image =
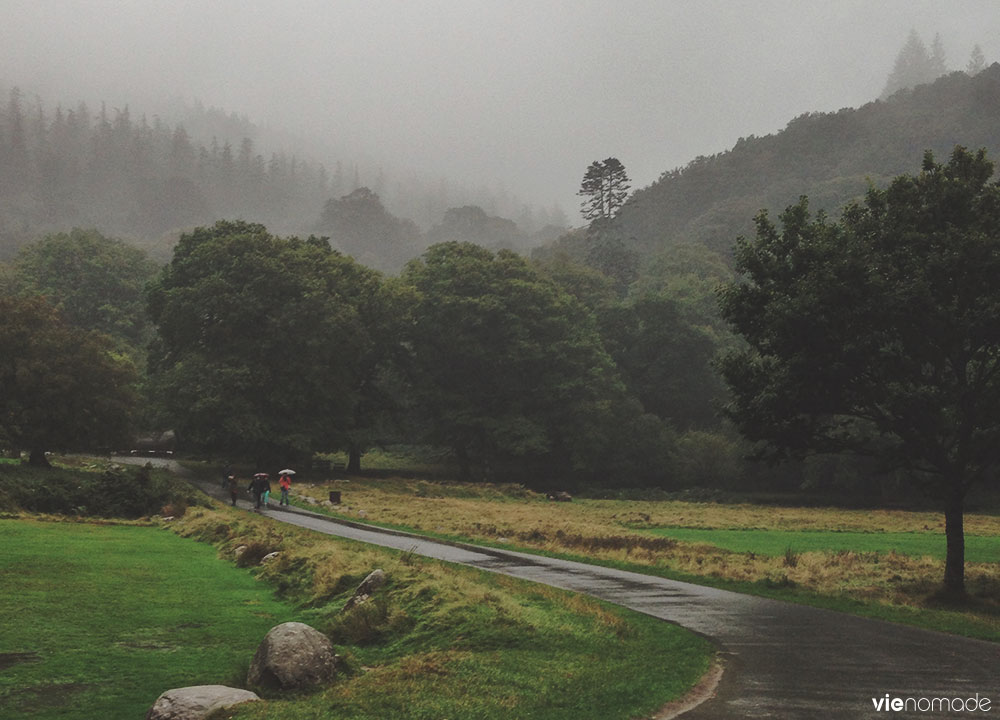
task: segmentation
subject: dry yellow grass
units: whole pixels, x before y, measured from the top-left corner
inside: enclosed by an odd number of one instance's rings
[[[832,508],[797,508],[662,501],[576,500],[569,503],[549,503],[545,497],[517,486],[469,485],[397,479],[340,479],[328,483],[297,486],[296,491],[321,502],[332,489],[341,491],[343,504],[329,509],[347,518],[404,527],[423,532],[524,547],[552,553],[583,555],[605,561],[627,563],[734,581],[763,582],[778,586],[794,586],[819,594],[887,604],[925,607],[940,587],[943,560],[890,553],[848,552],[807,552],[780,557],[727,551],[711,546],[680,542],[646,533],[646,528],[671,527],[878,532],[944,532],[943,517],[937,513],[894,510],[847,510]],[[1000,611],[1000,563],[968,563],[967,580],[970,591],[994,610],[981,615],[982,621],[1000,630],[995,610]],[[1000,535],[1000,517],[969,514],[965,523],[967,534]]]
[[[446,532],[460,523],[500,530],[542,524],[552,527],[553,521],[569,533],[573,527],[618,529],[668,526],[699,528],[742,528],[879,532],[919,532],[944,530],[943,514],[897,510],[782,507],[670,501],[575,500],[571,503],[548,503],[544,496],[516,486],[440,483],[426,481],[343,479],[322,484],[298,486],[296,491],[323,500],[331,489],[341,490],[344,500],[343,512],[378,522],[388,522],[435,532]],[[982,535],[1000,535],[1000,516],[968,514],[965,521],[966,533]]]

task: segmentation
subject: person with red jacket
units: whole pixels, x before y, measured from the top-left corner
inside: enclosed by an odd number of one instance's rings
[[[291,482],[291,477],[287,474],[282,474],[279,480],[279,485],[281,493],[279,505],[289,505],[289,493]]]

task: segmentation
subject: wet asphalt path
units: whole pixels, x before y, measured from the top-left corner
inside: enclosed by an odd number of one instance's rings
[[[724,720],[750,718],[813,719],[1000,717],[1000,645],[629,572],[510,551],[441,543],[416,536],[334,521],[306,511],[277,509],[273,506],[266,514],[280,521],[328,534],[466,565],[587,594],[677,624],[711,638],[718,646],[725,669],[712,698],[680,716],[685,720]],[[980,699],[976,711],[949,712],[939,710],[896,713],[876,710],[873,700],[887,695],[927,706],[934,699]]]

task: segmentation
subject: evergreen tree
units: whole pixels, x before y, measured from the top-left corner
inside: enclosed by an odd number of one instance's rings
[[[942,41],[939,34],[935,35],[930,52],[915,30],[911,30],[905,43],[899,52],[880,98],[884,100],[901,90],[932,82],[947,72]]]
[[[581,210],[585,219],[592,222],[596,220],[607,220],[613,218],[625,203],[631,187],[629,178],[623,165],[617,158],[612,157],[602,161],[594,161],[588,167],[583,179],[580,190],[577,194],[585,198],[581,205]]]
[[[976,44],[973,48],[966,69],[967,74],[971,76],[977,75],[986,68],[986,60],[980,45]]]

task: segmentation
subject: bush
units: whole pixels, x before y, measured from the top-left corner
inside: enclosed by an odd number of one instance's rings
[[[148,464],[130,473],[120,466],[112,466],[103,472],[93,486],[94,501],[91,514],[107,517],[121,517],[132,518],[155,514],[170,500],[170,490],[166,482],[152,477],[152,468]]]
[[[164,473],[154,473],[149,465],[133,469],[129,469],[116,465],[107,465],[102,469],[93,467],[88,470],[60,468],[38,468],[25,465],[1,464],[0,469],[0,502],[2,509],[68,515],[131,518],[155,515],[166,505],[184,508],[191,499],[187,496],[188,486],[182,486]]]

